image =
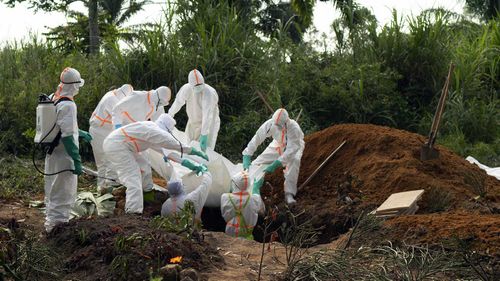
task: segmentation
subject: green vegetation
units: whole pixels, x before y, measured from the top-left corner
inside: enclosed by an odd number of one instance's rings
[[[18,281],[25,280],[57,280],[61,272],[59,270],[61,262],[57,260],[50,248],[45,244],[39,242],[39,233],[31,230],[20,229],[17,221],[13,218],[9,223],[0,222],[0,280],[14,280]]]
[[[151,223],[152,227],[156,229],[185,236],[188,239],[198,239],[200,235],[199,232],[201,229],[201,221],[198,221],[195,217],[195,209],[194,204],[190,201],[186,201],[184,207],[179,211],[170,216],[165,217],[161,216],[154,217]]]
[[[3,152],[26,156],[32,148],[35,110],[38,93],[52,93],[57,86],[60,71],[67,65],[80,70],[86,83],[77,97],[79,125],[83,129],[88,129],[88,120],[95,106],[105,92],[124,83],[130,83],[137,89],[150,89],[167,84],[175,93],[187,80],[187,73],[194,67],[202,70],[208,84],[212,85],[219,93],[222,124],[216,149],[234,160],[239,159],[241,151],[260,124],[270,115],[256,93],[262,92],[274,108],[285,106],[294,117],[302,110],[300,124],[307,133],[339,123],[353,122],[386,125],[427,135],[450,61],[456,64],[438,141],[464,156],[471,154],[488,165],[498,166],[500,162],[500,103],[498,97],[500,85],[500,21],[497,17],[480,24],[444,10],[428,10],[417,16],[405,18],[395,12],[392,22],[378,30],[373,14],[353,1],[334,1],[343,16],[335,22],[335,46],[326,46],[320,42],[305,43],[297,34],[305,30],[310,23],[307,12],[311,8],[308,1],[294,1],[292,7],[273,6],[271,10],[260,7],[263,1],[255,1],[256,5],[249,5],[244,1],[215,1],[201,0],[168,2],[163,22],[137,27],[130,38],[129,48],[122,49],[116,40],[107,40],[98,55],[87,55],[79,44],[62,49],[56,40],[47,42],[40,38],[6,44],[0,51],[0,112],[0,148]],[[91,156],[90,145],[82,144],[81,152],[88,160]],[[181,130],[186,121],[182,114],[178,123]],[[301,10],[304,18],[296,16]]]
[[[0,198],[5,199],[20,199],[33,200],[32,195],[43,193],[43,177],[40,177],[34,170],[32,162],[27,160],[17,158],[12,156],[10,157],[0,157]]]

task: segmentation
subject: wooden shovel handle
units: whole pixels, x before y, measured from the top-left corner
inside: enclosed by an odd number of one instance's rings
[[[300,185],[299,189],[301,189],[309,183],[314,177],[326,164],[333,156],[346,142],[346,140],[345,140],[329,155],[307,179],[304,183]]]
[[[450,82],[452,73],[454,68],[454,64],[450,63],[448,74],[443,88],[433,120],[428,142],[429,146],[433,145],[436,137],[440,122],[444,109],[448,92]]]

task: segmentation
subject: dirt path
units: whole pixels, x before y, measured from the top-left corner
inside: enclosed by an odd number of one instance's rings
[[[205,238],[208,243],[217,247],[220,255],[223,256],[226,264],[223,268],[217,269],[202,275],[209,280],[257,280],[262,250],[262,243],[243,239],[237,239],[228,236],[220,232],[209,232],[205,234]],[[278,278],[286,269],[286,251],[284,245],[278,242],[264,244],[264,257],[261,275],[261,280],[278,280]],[[306,250],[305,254],[316,252],[320,250],[331,249],[336,249],[346,241],[346,235],[331,243],[319,245]]]
[[[45,216],[41,210],[37,208],[30,208],[26,206],[19,202],[13,202],[7,203],[0,200],[0,220],[9,220],[13,218],[22,226],[20,227],[26,227],[37,232],[42,233],[44,229],[43,224],[44,224]]]
[[[258,242],[230,237],[221,232],[204,232],[205,241],[216,249],[223,258],[225,265],[220,268],[214,268],[207,272],[201,272],[204,280],[257,280],[262,249],[262,244]],[[20,225],[21,228],[27,228],[43,234],[44,215],[40,209],[27,207],[21,203],[13,202],[0,204],[0,221],[7,221],[14,218]],[[263,265],[262,269],[261,280],[277,280],[279,276],[286,270],[286,252],[284,246],[280,243],[275,242],[265,244]],[[336,248],[336,242],[328,244],[322,245],[311,248],[306,251],[311,252],[326,248]]]

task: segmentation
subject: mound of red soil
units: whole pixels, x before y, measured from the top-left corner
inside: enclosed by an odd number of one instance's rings
[[[346,143],[312,180],[297,192],[297,208],[308,210],[316,226],[325,226],[319,242],[330,241],[352,226],[360,212],[373,210],[393,193],[421,189],[425,189],[424,197],[419,202],[420,210],[416,213],[421,214],[447,210],[452,213],[462,209],[474,214],[491,214],[493,210],[497,210],[500,199],[500,182],[447,149],[438,145],[440,156],[437,160],[420,161],[420,147],[425,141],[425,137],[409,132],[386,127],[362,124],[345,124],[334,126],[307,136],[305,150],[302,158],[298,186],[302,184],[325,159],[346,139]],[[281,171],[266,177],[272,187],[272,191],[264,187],[262,191],[268,205],[280,205],[283,200],[283,177]],[[484,191],[486,194],[480,204],[473,199]],[[407,224],[411,224],[413,218],[409,215]]]
[[[170,259],[181,256],[182,260],[180,264],[183,268],[191,267],[199,270],[203,270],[222,264],[223,260],[218,253],[216,249],[205,242],[185,238],[156,228],[151,225],[150,220],[138,215],[126,215],[114,217],[83,220],[75,220],[55,228],[48,239],[50,247],[57,250],[64,262],[68,275],[65,276],[65,280],[150,280],[150,276],[158,276],[159,268],[170,263]]]
[[[398,240],[404,237],[406,241],[411,243],[432,244],[436,241],[436,236],[444,240],[457,239],[464,241],[468,241],[474,249],[477,249],[484,253],[498,255],[500,254],[500,226],[499,215],[476,215],[463,212],[446,214],[427,214],[398,217],[387,221],[385,224],[389,238],[393,238],[393,240]]]

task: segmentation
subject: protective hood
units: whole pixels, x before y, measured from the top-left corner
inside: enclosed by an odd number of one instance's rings
[[[163,130],[172,132],[176,124],[176,123],[175,119],[170,116],[169,114],[164,113],[159,116],[159,118],[154,122]]]
[[[247,191],[248,188],[250,184],[250,178],[248,172],[244,171],[242,171],[232,176],[232,188],[233,192],[242,192]]]
[[[168,192],[170,196],[175,197],[184,194],[184,187],[181,181],[175,180],[168,182],[167,187]]]
[[[273,122],[273,124],[281,128],[288,124],[289,118],[288,112],[283,108],[280,108],[274,113],[272,118]]]
[[[154,95],[156,96],[159,101],[159,105],[161,106],[165,106],[168,105],[171,98],[171,91],[168,87],[164,86],[160,86],[162,87],[157,88],[153,94]]]
[[[195,69],[191,71],[188,76],[188,83],[192,86],[200,85],[204,84],[204,79],[202,75],[198,70]]]
[[[133,87],[129,84],[125,84],[120,87],[120,88],[116,90],[116,97],[120,100],[131,95],[133,91]]]
[[[84,79],[82,79],[79,72],[75,69],[68,67],[61,72],[60,78],[60,83],[54,97],[57,101],[60,97],[65,97],[72,98],[77,95],[79,88],[84,85]]]

